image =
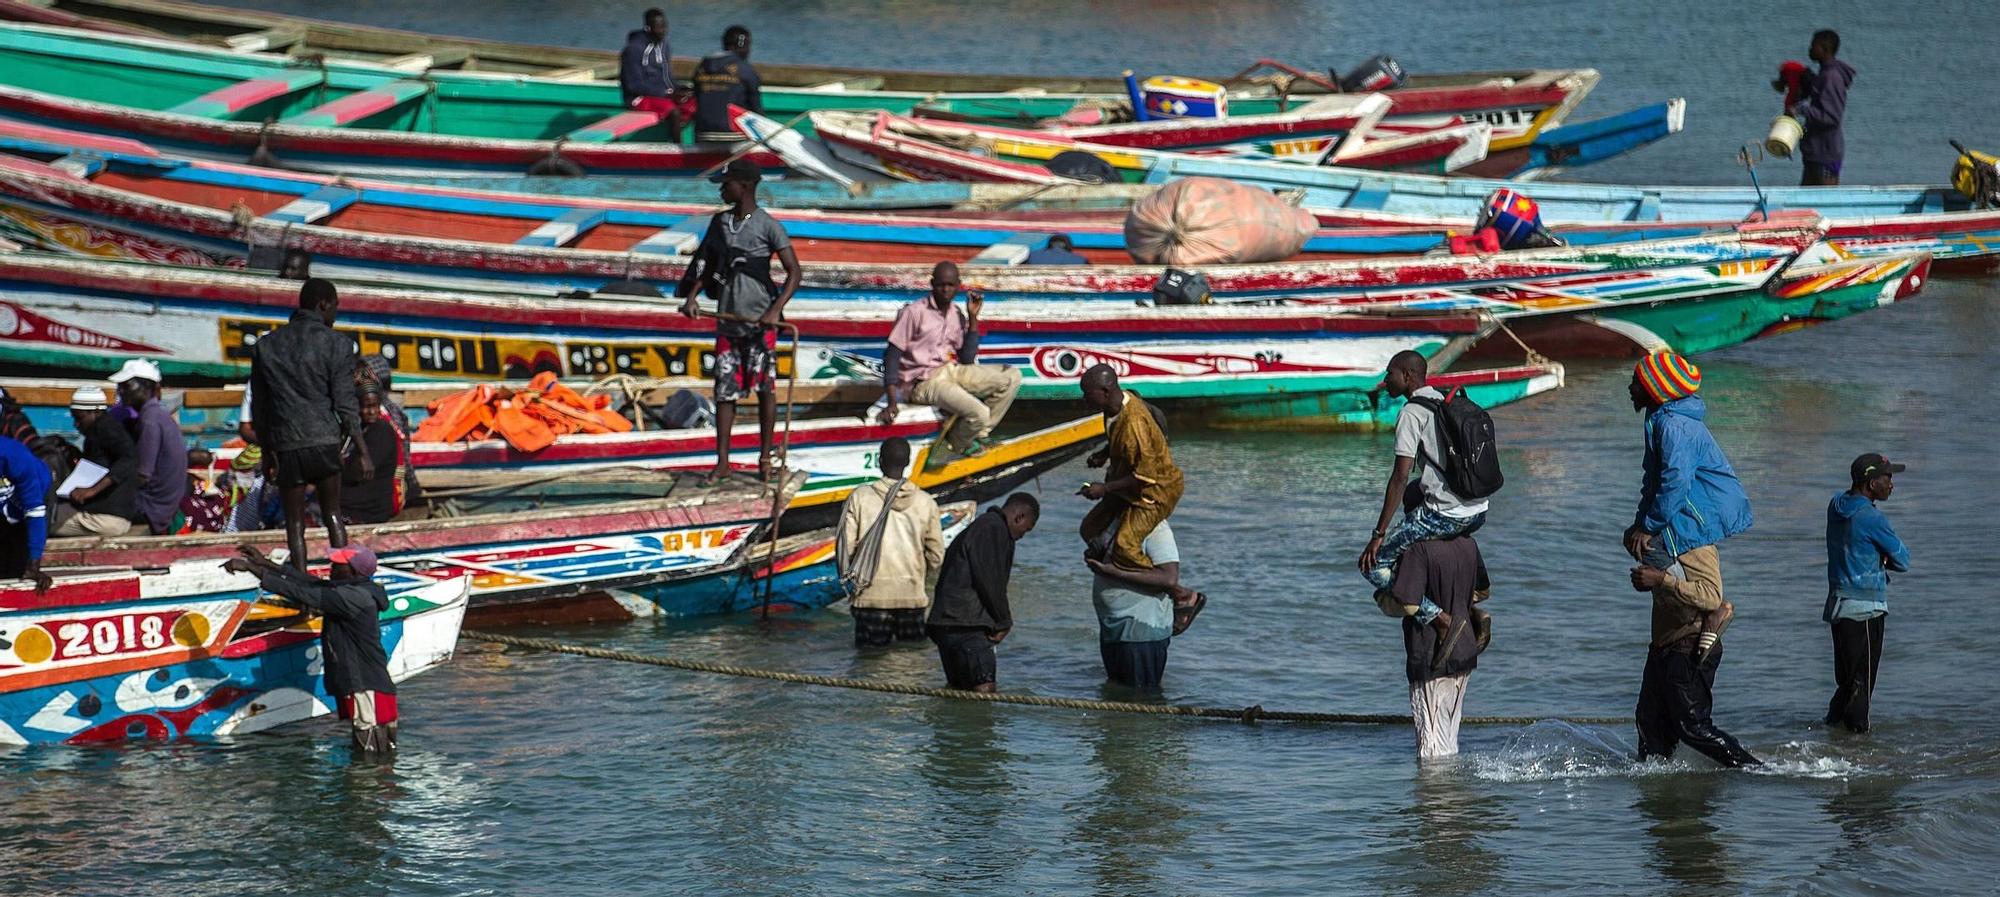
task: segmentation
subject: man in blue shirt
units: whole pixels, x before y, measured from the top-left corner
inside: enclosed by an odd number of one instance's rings
[[[1049,237],[1044,247],[1030,252],[1024,263],[1030,265],[1088,265],[1088,259],[1074,250],[1072,239],[1065,235],[1057,234]]]
[[[25,579],[34,581],[38,593],[47,593],[51,579],[39,569],[48,532],[47,497],[51,488],[51,471],[25,444],[13,438],[0,436],[0,580]]]
[[[643,14],[643,28],[631,31],[620,54],[619,81],[623,100],[627,108],[661,115],[674,143],[680,140],[681,108],[675,95],[680,92],[671,74],[671,49],[668,40],[669,27],[666,13],[653,7]]]
[[[1822,618],[1832,627],[1837,687],[1824,720],[1828,726],[1840,724],[1857,733],[1869,730],[1868,714],[1881,653],[1887,601],[1888,573],[1908,570],[1909,552],[1875,503],[1888,499],[1893,491],[1893,475],[1907,469],[1874,452],[1856,458],[1850,466],[1851,488],[1834,496],[1828,506],[1826,536],[1829,590]]]
[[[1143,542],[1143,549],[1155,565],[1145,570],[1123,567],[1104,559],[1086,558],[1086,563],[1093,572],[1093,602],[1100,625],[1100,655],[1109,681],[1135,689],[1158,690],[1163,676],[1171,638],[1182,634],[1207,600],[1180,582],[1180,558],[1173,531],[1167,521],[1160,522]]]

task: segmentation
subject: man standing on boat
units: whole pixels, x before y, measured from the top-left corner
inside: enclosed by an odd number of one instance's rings
[[[1028,493],[1014,493],[1002,504],[989,508],[968,526],[946,549],[925,630],[937,647],[949,688],[987,692],[997,691],[995,646],[1006,638],[1012,627],[1008,590],[1016,543],[1035,527],[1040,515],[1039,502]]]
[[[398,719],[396,689],[388,667],[388,657],[381,640],[379,615],[390,607],[385,588],[371,579],[378,568],[374,552],[364,545],[350,544],[329,550],[329,579],[321,579],[273,562],[252,545],[239,546],[240,557],[230,559],[224,567],[232,572],[256,574],[263,588],[324,617],[321,629],[321,654],[325,691],[337,700],[340,718],[350,722],[353,749],[357,753],[387,753],[395,751]]]
[[[48,532],[47,496],[52,486],[50,469],[27,445],[12,437],[0,436],[0,581],[19,579],[33,580],[39,593],[46,593],[52,582],[40,569]]]
[[[930,495],[907,480],[911,449],[907,439],[893,436],[883,441],[877,456],[882,478],[854,489],[843,504],[836,554],[843,582],[851,596],[850,611],[854,620],[856,647],[886,647],[898,640],[913,640],[925,637],[925,617],[930,604],[929,577],[937,572],[945,554],[939,509]]]
[[[679,142],[682,111],[677,95],[681,93],[672,77],[667,15],[660,9],[652,7],[643,14],[643,28],[631,31],[620,55],[619,83],[626,108],[660,115],[674,142]]]
[[[695,69],[693,89],[696,103],[695,122],[696,140],[706,142],[731,142],[745,139],[732,125],[728,107],[735,105],[756,113],[762,113],[760,77],[750,63],[751,32],[741,25],[730,25],[723,34],[720,51],[704,57]]]
[[[962,313],[955,300],[962,286],[957,264],[946,261],[933,266],[930,295],[899,310],[884,352],[884,382],[887,404],[879,419],[885,425],[895,420],[902,402],[937,407],[956,417],[957,423],[927,455],[925,470],[941,469],[953,456],[978,457],[989,445],[989,436],[1011,407],[1022,381],[1019,371],[1004,365],[978,365],[976,360],[980,336],[978,317],[983,307],[984,293],[977,289],[966,290],[967,300]]]
[[[356,351],[354,340],[331,329],[338,310],[338,292],[331,282],[316,278],[305,281],[300,292],[300,306],[286,323],[261,336],[252,348],[251,391],[255,426],[264,453],[273,456],[286,522],[289,563],[302,572],[305,568],[304,507],[306,486],[313,486],[331,547],[338,548],[348,544],[340,503],[344,455],[360,452],[356,462],[361,479],[373,479],[373,463],[363,448],[361,421],[354,386]]]
[[[714,369],[718,462],[708,477],[709,483],[729,474],[730,438],[736,415],[736,402],[754,392],[758,401],[760,432],[759,474],[766,481],[771,476],[770,455],[776,417],[774,394],[778,325],[801,280],[801,268],[785,229],[755,201],[762,172],[752,160],[739,158],[730,162],[719,178],[721,199],[731,207],[714,215],[675,292],[686,299],[681,310],[689,317],[699,317],[698,294],[705,292],[716,304],[717,329]],[[781,290],[775,285],[770,270],[774,256],[781,262],[787,279]]]
[[[1635,410],[1645,413],[1642,494],[1635,520],[1624,536],[1625,548],[1640,565],[1631,569],[1632,587],[1653,593],[1652,636],[1636,712],[1640,759],[1669,757],[1682,741],[1727,767],[1755,766],[1761,762],[1711,721],[1713,683],[1724,651],[1707,633],[1718,635],[1732,609],[1724,600],[1717,542],[1751,528],[1752,512],[1731,465],[1705,425],[1705,406],[1699,395],[1700,369],[1674,352],[1660,351],[1639,362],[1628,390]]]
[[[139,520],[146,522],[151,535],[165,535],[175,531],[175,519],[188,488],[186,443],[175,415],[159,399],[162,375],[156,364],[143,359],[127,361],[109,380],[117,387],[121,404],[137,413],[136,509]]]
[[[75,389],[69,406],[73,422],[83,438],[83,459],[107,470],[97,482],[74,489],[66,499],[72,507],[62,517],[52,534],[57,537],[85,536],[118,537],[128,534],[137,515],[137,448],[126,428],[108,413],[108,399],[101,387],[88,386]]]
[[[1820,66],[1803,98],[1786,111],[1804,124],[1804,134],[1799,145],[1799,153],[1803,161],[1802,186],[1839,186],[1844,154],[1843,122],[1848,90],[1857,72],[1850,64],[1836,58],[1840,45],[1839,35],[1834,30],[1820,30],[1813,35],[1809,50],[1810,58]]]

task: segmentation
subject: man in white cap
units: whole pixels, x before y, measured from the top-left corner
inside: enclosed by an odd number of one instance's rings
[[[174,521],[187,488],[187,449],[176,418],[159,399],[161,372],[153,362],[143,359],[128,360],[110,379],[117,386],[120,403],[137,413],[136,466],[137,492],[135,522],[144,521],[152,535],[164,535],[173,532]]]
[[[74,489],[64,499],[69,507],[57,510],[60,521],[51,534],[56,537],[94,536],[119,537],[128,533],[137,515],[137,448],[125,427],[108,413],[109,398],[100,386],[84,386],[74,391],[69,407],[74,425],[83,438],[83,459],[108,471],[94,483]]]

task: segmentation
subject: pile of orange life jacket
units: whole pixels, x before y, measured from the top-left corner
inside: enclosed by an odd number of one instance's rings
[[[556,374],[545,372],[536,376],[525,389],[517,390],[483,384],[428,404],[429,416],[415,431],[415,442],[452,442],[502,438],[518,451],[533,452],[548,447],[564,434],[625,432],[632,429],[631,422],[609,408],[611,396],[586,397],[557,382]]]

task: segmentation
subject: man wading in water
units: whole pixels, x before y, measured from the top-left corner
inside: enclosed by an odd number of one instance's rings
[[[1889,498],[1893,491],[1893,475],[1907,468],[1871,452],[1851,462],[1851,488],[1833,497],[1828,507],[1826,532],[1829,590],[1822,618],[1831,626],[1837,687],[1824,720],[1828,726],[1841,725],[1856,733],[1868,731],[1870,705],[1881,654],[1887,607],[1888,573],[1908,571],[1910,553],[1876,504]]]
[[[1157,565],[1144,546],[1156,527],[1170,517],[1184,491],[1184,475],[1174,462],[1161,417],[1137,395],[1121,388],[1116,371],[1108,364],[1097,364],[1085,371],[1079,382],[1086,406],[1106,416],[1107,446],[1087,459],[1090,467],[1107,467],[1104,482],[1086,483],[1077,494],[1099,503],[1086,514],[1078,530],[1086,545],[1085,560],[1101,562],[1092,571],[1130,580],[1155,569]],[[1207,602],[1203,595],[1182,590],[1176,593],[1174,634],[1184,631]]]
[[[759,412],[759,475],[767,481],[770,476],[770,453],[776,417],[774,393],[777,326],[801,279],[801,269],[784,227],[757,205],[756,194],[762,171],[749,159],[736,159],[720,174],[720,196],[731,208],[715,214],[675,293],[686,298],[681,311],[690,318],[699,316],[698,293],[704,292],[717,303],[717,330],[714,369],[718,461],[706,481],[711,483],[729,474],[730,439],[739,400],[756,392]],[[774,255],[782,264],[787,280],[781,291],[775,287],[770,270]]]
[[[1639,362],[1628,388],[1634,408],[1645,413],[1642,495],[1635,521],[1625,534],[1625,548],[1641,564],[1630,571],[1633,588],[1653,593],[1652,637],[1636,711],[1640,759],[1669,757],[1682,741],[1728,768],[1762,763],[1711,721],[1712,687],[1723,651],[1715,639],[1731,611],[1723,596],[1717,543],[1752,526],[1752,512],[1735,473],[1705,424],[1705,404],[1695,393],[1700,388],[1700,370],[1683,356],[1663,350]]]

